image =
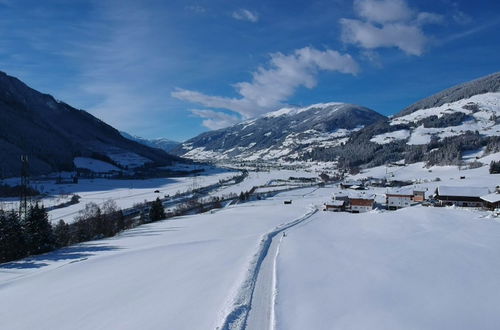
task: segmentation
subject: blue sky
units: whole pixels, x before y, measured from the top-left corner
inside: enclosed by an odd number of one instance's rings
[[[0,0],[0,70],[19,78],[34,88],[90,112],[119,129],[148,138],[165,137],[182,141],[207,130],[222,127],[288,105],[305,105],[322,102],[339,101],[359,104],[389,115],[422,98],[458,83],[500,71],[500,1],[402,0],[259,1],[217,0],[198,1],[64,0]]]

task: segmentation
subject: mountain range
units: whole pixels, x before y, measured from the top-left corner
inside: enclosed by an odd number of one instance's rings
[[[75,165],[100,160],[122,169],[137,167],[147,164],[166,165],[183,160],[179,156],[198,160],[221,161],[334,161],[344,168],[375,166],[403,159],[408,163],[423,161],[430,165],[458,164],[464,151],[481,149],[486,153],[500,151],[500,72],[450,88],[417,102],[402,110],[394,116],[386,117],[369,108],[352,104],[329,102],[303,107],[287,107],[229,127],[203,133],[181,144],[165,139],[146,140],[119,131],[83,110],[79,110],[46,94],[34,90],[16,78],[0,72],[0,176],[19,176],[21,164],[20,155],[28,155],[30,160],[30,173],[35,174],[75,170]]]
[[[280,159],[295,160],[303,159],[308,152],[320,147],[332,147],[341,145],[347,141],[350,135],[366,126],[385,119],[386,117],[370,109],[357,105],[341,103],[324,103],[303,107],[294,107],[284,108],[257,118],[240,123],[230,127],[204,133],[183,143],[171,152],[185,157],[201,160],[243,160],[247,161],[264,160],[276,160]]]
[[[500,131],[500,72],[491,75],[449,88],[415,103],[388,118],[370,109],[351,104],[335,103],[318,104],[302,108],[293,107],[281,109],[258,118],[246,121],[230,127],[204,133],[183,143],[172,151],[175,154],[198,160],[229,160],[248,161],[263,160],[296,161],[337,161],[341,167],[374,166],[403,159],[407,162],[426,161],[429,165],[438,164],[457,164],[464,150],[484,148],[486,152],[498,151]]]
[[[174,149],[181,144],[179,142],[164,138],[148,139],[137,136],[121,131],[120,133],[126,138],[133,141],[138,142],[144,145],[148,146],[152,148],[156,148],[161,149],[167,152],[169,152]]]

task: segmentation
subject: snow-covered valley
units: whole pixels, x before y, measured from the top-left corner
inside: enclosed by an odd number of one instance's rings
[[[184,216],[145,225],[123,232],[115,237],[75,245],[46,254],[0,265],[0,317],[3,329],[159,329],[263,329],[322,329],[342,328],[353,329],[418,329],[469,328],[495,329],[500,320],[500,299],[496,293],[500,288],[500,262],[496,257],[500,251],[500,221],[487,211],[463,208],[438,208],[417,206],[396,211],[375,210],[360,214],[322,212],[322,207],[340,187],[328,186],[291,190],[266,199],[233,205],[204,214]],[[494,187],[499,183],[496,175],[487,175],[487,167],[459,171],[456,167],[433,167],[431,171],[413,164],[393,172],[392,176],[401,180],[407,175],[422,178],[420,185],[432,190],[439,184],[462,184]],[[241,184],[225,188],[235,192],[273,179],[290,177],[293,172],[252,172]],[[375,168],[352,178],[368,175],[385,175],[384,170]],[[372,188],[382,202],[385,188]],[[442,182],[431,180],[439,173]],[[458,175],[465,176],[467,182],[458,179]],[[309,172],[294,172],[303,175]]]

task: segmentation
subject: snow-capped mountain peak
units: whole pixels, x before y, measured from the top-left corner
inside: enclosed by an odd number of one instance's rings
[[[303,159],[308,153],[320,148],[338,145],[346,142],[351,133],[359,130],[363,127],[386,118],[370,109],[355,105],[335,102],[330,102],[311,105],[306,107],[287,107],[224,129],[204,133],[187,141],[173,151],[174,153],[195,159],[228,160],[268,160],[287,159],[292,160]]]

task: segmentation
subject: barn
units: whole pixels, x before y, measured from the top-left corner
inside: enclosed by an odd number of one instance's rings
[[[487,187],[475,187],[453,186],[440,186],[436,189],[435,198],[438,200],[444,205],[452,205],[464,207],[483,207],[485,201],[480,197],[491,194]]]
[[[340,212],[345,210],[346,201],[342,200],[333,200],[333,201],[328,203],[324,205],[324,211]]]
[[[481,199],[483,202],[485,207],[492,210],[496,209],[500,209],[500,193],[491,193],[493,194],[488,194],[481,197]]]

